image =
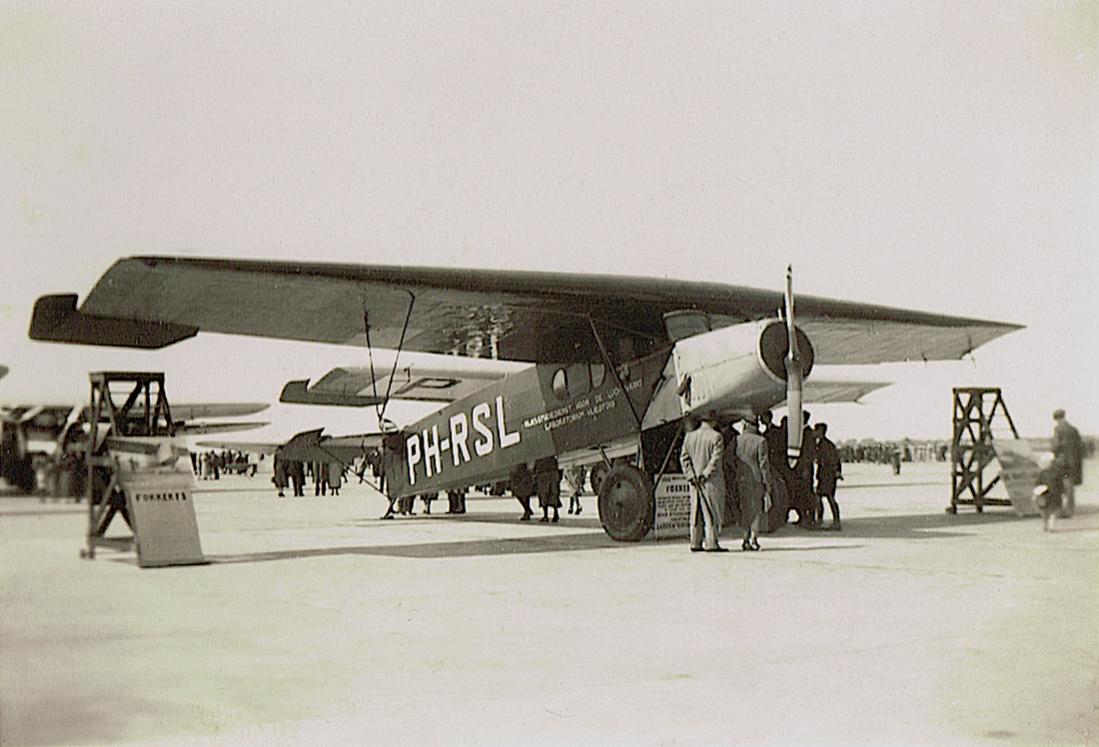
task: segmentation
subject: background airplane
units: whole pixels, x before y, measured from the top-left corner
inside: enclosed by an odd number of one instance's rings
[[[0,477],[23,492],[31,492],[40,487],[57,496],[78,496],[83,494],[80,474],[84,469],[83,450],[92,426],[90,409],[87,403],[54,403],[50,404],[0,404]],[[210,403],[172,404],[172,416],[177,437],[187,438],[210,434],[246,431],[268,425],[266,421],[209,422],[207,418],[240,418],[268,409],[267,403]],[[96,427],[102,428],[106,425],[101,421]]]

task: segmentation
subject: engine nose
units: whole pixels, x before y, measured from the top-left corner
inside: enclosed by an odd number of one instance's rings
[[[777,319],[767,324],[759,336],[758,347],[759,357],[765,370],[778,381],[785,382],[787,378],[785,359],[789,350],[789,339],[785,323]],[[800,328],[796,328],[797,341],[800,357],[802,377],[807,377],[813,368],[815,352],[809,338]]]

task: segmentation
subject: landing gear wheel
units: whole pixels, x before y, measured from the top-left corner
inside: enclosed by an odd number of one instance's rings
[[[591,470],[589,479],[592,491],[596,495],[600,495],[600,488],[610,468],[601,462],[594,465]]]
[[[651,481],[645,473],[632,465],[620,464],[612,467],[600,483],[598,505],[600,521],[606,533],[614,540],[628,542],[640,541],[652,527],[654,516],[653,490]]]

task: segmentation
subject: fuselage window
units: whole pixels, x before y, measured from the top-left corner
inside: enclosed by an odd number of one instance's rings
[[[606,370],[604,365],[600,363],[596,363],[591,365],[590,369],[592,389],[597,389],[604,383],[606,375]]]
[[[568,379],[566,370],[562,368],[557,370],[553,375],[552,384],[553,391],[555,395],[559,400],[563,400],[567,399],[569,395],[568,386]]]

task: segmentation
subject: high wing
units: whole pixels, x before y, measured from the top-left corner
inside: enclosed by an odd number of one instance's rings
[[[299,404],[349,406],[364,406],[380,404],[390,397],[401,400],[444,402],[451,402],[470,394],[525,366],[505,361],[460,359],[448,355],[447,360],[434,364],[414,364],[393,369],[373,370],[363,367],[341,367],[333,369],[312,385],[306,380],[287,382],[280,396],[280,402]]]
[[[668,342],[664,315],[687,311],[702,314],[709,329],[775,316],[785,300],[779,292],[711,283],[593,275],[146,256],[119,260],[103,275],[78,310],[76,295],[43,296],[36,302],[29,335],[36,340],[157,349],[203,331],[533,362],[600,359],[593,326],[615,344],[610,354],[617,359],[635,358]],[[798,322],[814,343],[817,364],[864,364],[899,361],[958,359],[986,342],[1021,327],[1009,324],[800,295],[797,301]]]

